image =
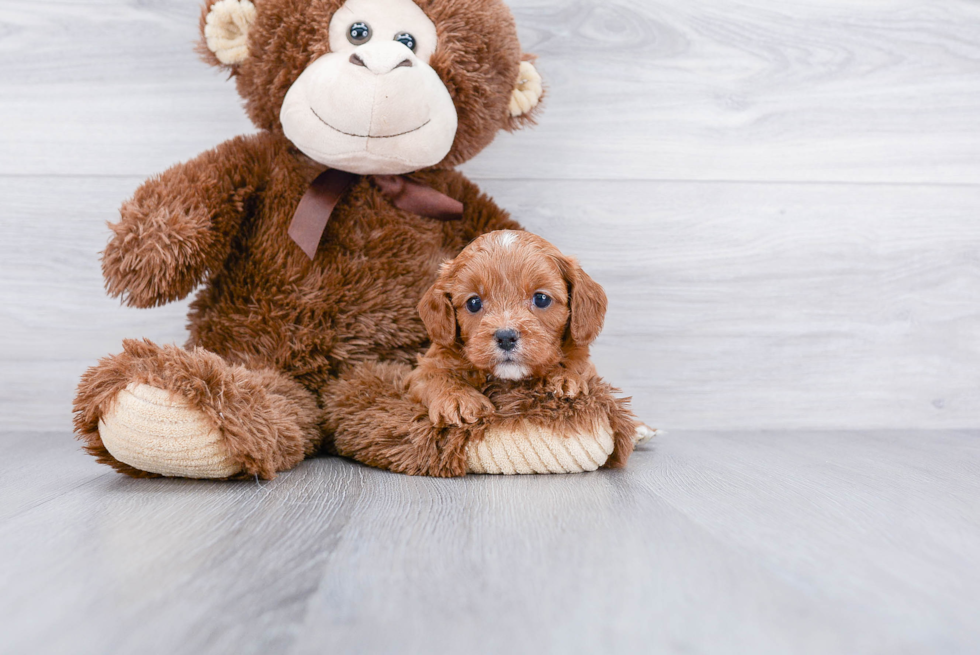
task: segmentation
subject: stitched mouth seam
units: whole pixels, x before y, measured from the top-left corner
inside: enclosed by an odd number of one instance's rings
[[[377,136],[369,135],[363,135],[345,132],[331,125],[318,115],[316,111],[311,107],[311,111],[316,118],[327,127],[339,133],[352,137],[363,138],[382,139],[399,137],[419,130],[423,128],[431,122],[431,118],[418,127],[397,134]]]

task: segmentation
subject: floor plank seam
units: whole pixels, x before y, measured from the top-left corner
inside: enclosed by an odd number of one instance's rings
[[[0,521],[0,528],[29,512],[33,511],[59,499],[68,494],[111,476],[120,474],[112,472],[98,473],[95,477],[88,479],[45,499],[23,508],[15,513],[8,516]]]

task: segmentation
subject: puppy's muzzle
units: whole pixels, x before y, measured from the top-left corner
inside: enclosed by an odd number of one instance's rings
[[[520,335],[515,329],[499,329],[494,334],[494,338],[499,349],[505,352],[511,352],[516,348]]]

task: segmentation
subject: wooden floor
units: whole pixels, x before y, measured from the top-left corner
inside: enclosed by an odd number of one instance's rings
[[[627,470],[567,477],[416,479],[391,475],[334,459],[315,459],[269,483],[214,484],[177,480],[133,481],[114,474],[85,457],[69,434],[71,398],[80,373],[130,336],[183,343],[186,301],[153,310],[128,310],[104,295],[98,257],[120,204],[146,178],[238,134],[252,131],[232,84],[193,55],[200,0],[0,0],[0,501],[0,653],[597,653],[979,653],[980,637],[980,3],[975,0],[511,0],[525,48],[534,53],[548,88],[547,104],[536,129],[502,136],[463,170],[521,222],[577,257],[610,294],[610,311],[594,354],[600,372],[633,396],[640,417],[671,432],[633,457]]]
[[[0,480],[0,652],[7,653],[601,653],[977,653],[980,641],[980,433],[954,432],[888,432],[689,432],[668,434],[637,453],[626,471],[560,476],[509,477],[479,476],[450,480],[404,477],[336,459],[314,459],[268,483],[129,480],[82,457],[66,433],[3,433]]]

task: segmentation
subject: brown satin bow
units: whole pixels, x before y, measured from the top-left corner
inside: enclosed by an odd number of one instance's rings
[[[348,188],[356,182],[360,176],[338,170],[328,169],[314,180],[302,198],[294,214],[288,230],[289,235],[310,259],[314,258],[327,223],[333,210]],[[442,221],[458,220],[462,218],[464,204],[438,191],[404,176],[386,175],[374,175],[368,177],[392,202],[399,209]]]

